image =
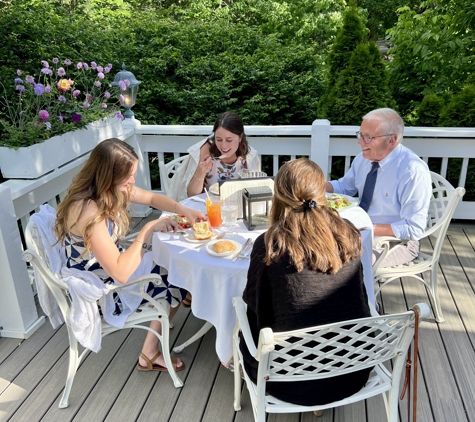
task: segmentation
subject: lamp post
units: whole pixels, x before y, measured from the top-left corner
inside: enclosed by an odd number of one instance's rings
[[[117,73],[114,80],[111,84],[114,88],[119,88],[118,94],[120,103],[126,110],[124,114],[125,118],[131,119],[134,117],[134,113],[130,109],[135,105],[138,87],[141,82],[137,80],[132,72],[126,70],[125,64],[122,64],[122,70]]]

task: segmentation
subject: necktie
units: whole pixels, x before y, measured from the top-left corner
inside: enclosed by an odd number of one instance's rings
[[[377,173],[379,166],[379,162],[372,162],[372,167],[370,171],[367,175],[363,191],[360,202],[360,207],[367,211],[369,207],[372,200],[374,189],[377,177]]]

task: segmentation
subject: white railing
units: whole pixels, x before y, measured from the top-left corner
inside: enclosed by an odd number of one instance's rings
[[[27,337],[43,323],[43,319],[37,317],[29,275],[26,266],[21,257],[23,247],[20,226],[25,227],[30,215],[42,204],[47,202],[55,206],[87,158],[87,154],[36,180],[9,180],[0,185],[0,320],[0,336],[20,338]],[[276,174],[279,167],[279,157],[285,156],[292,159],[298,156],[307,156],[320,165],[326,175],[330,175],[333,157],[344,157],[345,169],[349,168],[351,159],[360,152],[355,136],[358,126],[331,126],[327,120],[316,120],[313,125],[301,126],[246,126],[245,130],[250,142],[262,156],[272,156],[272,174]],[[149,153],[157,154],[158,160],[163,160],[165,154],[172,154],[176,157],[185,152],[188,147],[211,133],[212,126],[179,126],[141,125],[137,120],[125,120],[122,138],[132,145],[143,159],[139,167],[136,182],[138,186],[150,189]],[[475,128],[424,128],[410,127],[405,130],[404,144],[413,150],[427,162],[431,157],[441,159],[439,174],[446,176],[449,158],[462,158],[462,163],[458,184],[465,187],[469,160],[475,158]],[[475,219],[475,202],[462,201],[453,216],[459,219]],[[140,216],[146,216],[150,210],[143,208],[133,210]]]

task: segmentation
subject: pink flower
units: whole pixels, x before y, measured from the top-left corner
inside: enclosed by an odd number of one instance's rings
[[[101,106],[103,109],[107,109],[107,104],[106,103],[102,103]]]
[[[76,69],[81,69],[83,66],[82,62],[78,62],[76,66],[78,68]]]
[[[48,111],[44,110],[40,110],[39,115],[40,119],[43,121],[45,121],[49,119],[49,115]]]
[[[57,88],[59,92],[64,92],[69,91],[74,83],[75,82],[70,79],[66,80],[67,79],[60,79],[57,84]]]
[[[100,72],[99,72],[97,76],[99,79],[104,79],[105,75],[104,77],[104,73]]]
[[[87,109],[91,106],[90,105],[88,102],[84,102],[83,104],[83,108],[86,109]]]
[[[86,97],[87,101],[90,102],[91,102],[93,97],[92,96],[91,94],[87,94]]]
[[[101,86],[101,82],[99,81],[95,81],[94,84],[94,86],[99,87]]]
[[[75,99],[81,92],[80,90],[74,90],[72,94]]]

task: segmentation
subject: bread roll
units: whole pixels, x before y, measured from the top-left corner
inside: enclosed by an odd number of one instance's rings
[[[236,249],[236,247],[234,243],[228,240],[220,240],[213,244],[213,249],[218,253],[223,253],[232,251]]]

